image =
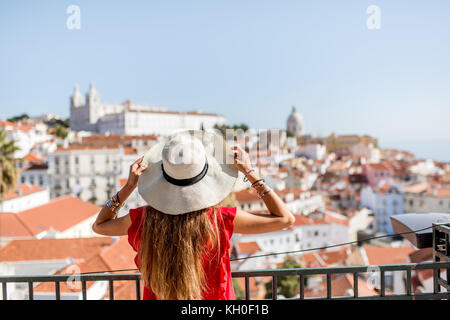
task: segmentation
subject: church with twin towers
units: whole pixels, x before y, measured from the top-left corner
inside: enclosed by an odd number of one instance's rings
[[[81,93],[78,85],[75,85],[74,91],[70,99],[70,129],[76,131],[86,131],[103,134],[106,133],[131,135],[170,134],[177,130],[189,130],[212,129],[216,125],[220,126],[226,124],[226,118],[221,115],[213,113],[206,113],[199,111],[189,111],[185,112],[168,110],[165,108],[160,108],[132,102],[129,99],[122,103],[106,103],[101,101],[99,93],[91,81],[89,89],[84,98]]]

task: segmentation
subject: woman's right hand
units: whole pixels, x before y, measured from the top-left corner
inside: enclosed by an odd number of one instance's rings
[[[252,169],[252,166],[249,154],[240,147],[236,145],[232,147],[232,148],[234,155],[234,164],[236,168],[240,171],[245,174],[251,169]]]

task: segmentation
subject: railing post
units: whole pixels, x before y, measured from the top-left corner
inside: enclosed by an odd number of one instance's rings
[[[326,274],[327,282],[327,299],[331,299],[332,297],[332,289],[331,274],[329,273]]]
[[[7,300],[7,284],[6,282],[2,282],[2,295],[3,300]]]
[[[305,283],[304,279],[304,275],[302,274],[300,274],[300,279],[299,277],[300,285],[300,294],[299,298],[303,300],[304,298],[304,285],[305,287],[304,283]]]
[[[138,278],[136,281],[136,299],[139,300],[141,299],[140,292],[140,281]]]
[[[277,300],[277,276],[275,275],[273,275],[272,278],[273,279],[272,284],[272,298],[273,300]]]
[[[55,281],[55,296],[56,300],[60,300],[60,283],[59,281]]]
[[[109,296],[110,300],[114,300],[114,293],[113,280],[109,280]]]
[[[386,271],[382,270],[380,272],[380,279],[381,277],[380,281],[381,285],[380,295],[383,297],[385,296],[385,272]]]
[[[437,254],[437,243],[438,245],[437,232],[438,232],[434,226],[432,229],[432,236],[433,254],[434,260],[435,262],[440,261],[440,259]],[[440,286],[438,281],[439,273],[439,269],[436,270],[434,267],[433,272],[433,291],[435,294],[440,292]]]
[[[406,284],[407,288],[406,288],[407,290],[407,295],[410,296],[411,296],[412,292],[411,269],[409,268],[406,270],[407,274]]]
[[[353,274],[354,290],[354,298],[358,298],[359,294],[359,289],[358,285],[359,285],[358,277],[358,273],[356,272],[354,273]]]
[[[86,285],[86,281],[84,280],[82,280],[82,298],[83,300],[87,300],[87,294]]]
[[[29,281],[31,282],[28,282],[29,294],[29,300],[34,300],[33,282]]]
[[[245,277],[245,300],[250,300],[249,283],[249,277]]]

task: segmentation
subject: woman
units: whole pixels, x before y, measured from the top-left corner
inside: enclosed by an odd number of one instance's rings
[[[228,147],[221,136],[208,132],[188,131],[176,135],[153,146],[146,154],[131,165],[127,183],[101,210],[93,226],[93,230],[99,234],[113,236],[128,235],[128,241],[137,253],[135,260],[145,282],[143,299],[235,299],[231,276],[229,255],[230,241],[233,232],[244,234],[269,232],[286,228],[294,223],[295,219],[281,199],[259,178],[251,167],[250,157],[238,146]],[[238,170],[244,174],[244,180],[249,182],[264,202],[271,215],[261,215],[249,213],[234,207],[223,207],[219,205],[232,190],[238,176]],[[119,218],[115,218],[117,212],[136,187],[148,205],[130,210],[128,214]]]

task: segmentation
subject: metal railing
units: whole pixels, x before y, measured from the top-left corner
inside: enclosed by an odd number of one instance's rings
[[[232,271],[232,278],[245,278],[244,300],[250,300],[250,289],[249,280],[253,277],[272,277],[272,299],[277,300],[278,279],[283,276],[298,276],[299,280],[300,291],[298,299],[365,299],[405,299],[409,300],[422,299],[450,299],[449,278],[443,280],[440,275],[441,269],[447,269],[447,275],[450,268],[450,261],[438,262],[414,263],[370,266],[349,266],[314,268],[302,268],[249,271]],[[34,284],[50,282],[55,284],[55,294],[56,300],[61,300],[61,283],[68,281],[81,281],[81,298],[87,301],[87,282],[105,281],[109,283],[109,299],[114,300],[114,281],[135,281],[136,295],[137,300],[141,299],[140,273],[123,273],[121,274],[80,274],[36,276],[0,276],[0,282],[2,286],[2,296],[5,301],[8,296],[7,283],[28,283],[28,296],[29,300],[34,300]],[[370,296],[359,296],[358,281],[361,275],[367,273],[371,267],[379,271],[380,281],[379,294]],[[425,293],[414,293],[412,286],[412,272],[420,270],[433,270],[434,279],[441,279],[433,282],[434,286],[433,292]],[[326,276],[326,297],[320,298],[305,298],[305,282],[306,276],[321,275]],[[351,274],[353,278],[353,296],[333,297],[332,292],[332,277],[338,274]],[[406,294],[386,294],[386,272],[402,271],[406,272],[405,284],[406,288]],[[441,286],[447,290],[441,292]]]

